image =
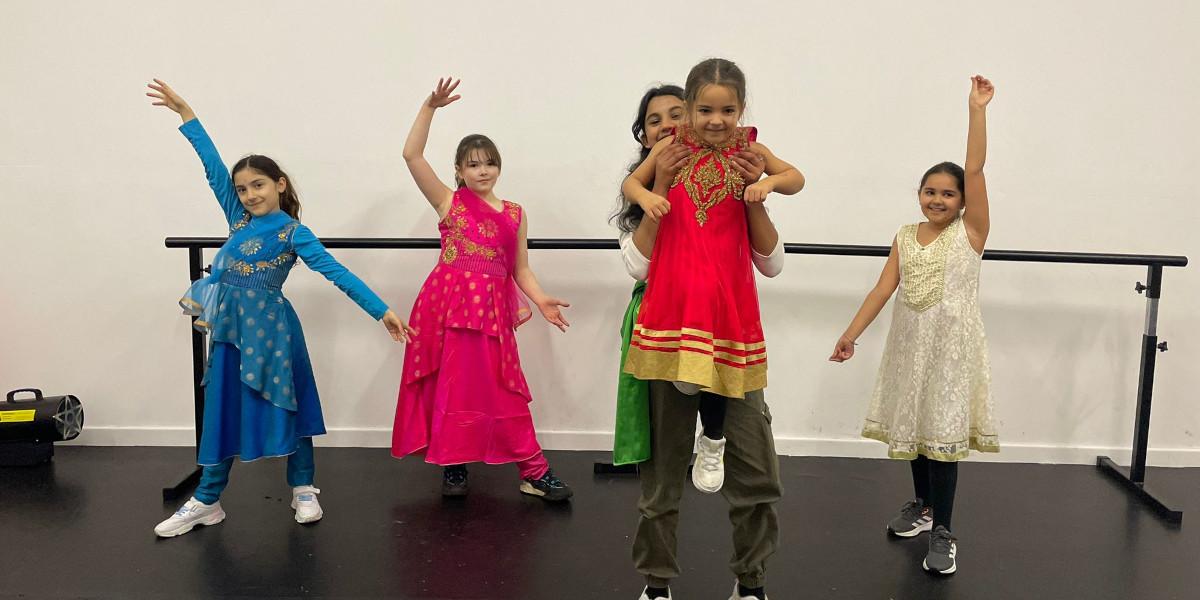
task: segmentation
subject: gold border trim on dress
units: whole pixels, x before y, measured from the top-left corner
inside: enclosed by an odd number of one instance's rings
[[[684,351],[702,353],[736,363],[744,364],[757,362],[766,358],[766,349],[740,354],[725,351],[721,348],[703,342],[691,340],[685,340],[674,342],[661,342],[649,341],[634,337],[630,345],[653,351],[668,352]]]
[[[633,338],[663,338],[646,340],[657,343],[669,343],[681,339],[684,335],[701,338],[709,341],[712,345],[734,350],[748,351],[756,351],[765,349],[765,341],[759,342],[746,343],[723,339],[714,338],[712,332],[689,328],[684,328],[680,330],[653,330],[645,328],[640,323],[634,325]]]
[[[648,380],[682,381],[702,386],[709,392],[731,398],[743,398],[746,393],[765,388],[767,384],[767,362],[765,356],[760,360],[744,366],[729,365],[710,355],[691,351],[653,350],[631,345],[628,350],[624,371],[639,379]]]
[[[970,450],[989,453],[998,453],[1000,449],[997,434],[982,434],[972,427],[968,439],[951,442],[939,442],[935,445],[946,447],[961,447],[959,451],[947,453],[932,449],[929,442],[893,440],[881,424],[868,421],[861,432],[862,437],[882,442],[888,445],[888,457],[894,459],[913,460],[919,455],[935,460],[946,462],[954,462],[968,457]],[[906,446],[916,448],[911,451],[901,449],[896,446]]]

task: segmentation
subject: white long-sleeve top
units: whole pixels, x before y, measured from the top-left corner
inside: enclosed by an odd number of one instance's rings
[[[622,232],[619,238],[619,242],[623,261],[630,276],[639,281],[646,281],[651,259],[642,255],[633,240],[631,233]],[[752,261],[756,269],[763,275],[770,278],[777,276],[783,269],[785,255],[783,242],[781,237],[771,254],[765,256],[760,254],[752,248]]]

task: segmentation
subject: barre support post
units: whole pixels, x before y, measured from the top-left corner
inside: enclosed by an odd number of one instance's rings
[[[1145,480],[1156,354],[1159,350],[1157,331],[1158,307],[1161,295],[1162,265],[1149,265],[1147,285],[1138,284],[1135,289],[1140,293],[1145,292],[1147,301],[1145,325],[1143,336],[1131,463],[1128,470],[1120,468],[1107,456],[1097,456],[1097,467],[1131,491],[1136,497],[1151,508],[1161,518],[1171,524],[1179,525],[1182,520],[1182,511],[1172,509],[1145,487]]]
[[[203,429],[203,417],[205,401],[202,383],[205,366],[205,335],[194,327],[197,317],[192,317],[190,321],[193,375],[194,414],[196,453],[198,459],[200,442]],[[168,502],[177,500],[188,493],[198,484],[201,472],[199,466],[195,466],[178,483],[162,489],[163,501]],[[189,278],[194,282],[204,276],[203,267],[203,249],[197,246],[188,247],[189,261]]]

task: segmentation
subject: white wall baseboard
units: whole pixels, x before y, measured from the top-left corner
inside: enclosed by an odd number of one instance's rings
[[[1019,444],[1006,445],[1002,443],[1001,452],[997,454],[972,453],[970,460],[987,462],[1067,464],[1094,464],[1097,455],[1107,455],[1120,465],[1128,465],[1131,451],[1127,448],[1096,446],[1074,446]],[[119,446],[190,446],[195,442],[192,428],[114,427],[88,427],[80,438],[66,445]],[[871,458],[885,458],[883,445],[872,440],[850,439],[776,437],[776,448],[780,455]],[[603,451],[611,450],[612,432],[562,431],[539,431],[538,436],[545,449]],[[317,446],[385,448],[390,446],[391,430],[382,428],[338,428],[317,439]],[[1200,448],[1150,448],[1148,461],[1151,466],[1184,467],[1200,467]]]

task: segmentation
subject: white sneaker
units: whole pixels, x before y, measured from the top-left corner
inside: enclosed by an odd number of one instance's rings
[[[643,592],[640,596],[638,600],[650,600],[644,588]],[[671,600],[672,596],[671,596],[669,588],[665,600]],[[662,600],[661,599],[655,599],[657,600]]]
[[[293,487],[293,498],[290,506],[295,510],[295,520],[302,524],[314,522],[320,520],[323,516],[323,512],[317,498],[320,490],[310,485]]]
[[[757,598],[753,596],[743,596],[739,595],[739,585],[735,580],[734,588],[729,600],[757,600]],[[763,598],[767,598],[765,594]]]
[[[724,477],[724,464],[723,457],[726,443],[726,439],[713,440],[701,434],[697,442],[697,451],[695,463],[692,472],[692,480],[695,487],[702,492],[709,493],[716,493],[722,488]]]
[[[157,536],[167,538],[184,534],[190,531],[197,525],[214,525],[223,521],[226,515],[218,501],[211,505],[204,504],[193,497],[178,509],[172,516],[158,524],[154,529]]]

